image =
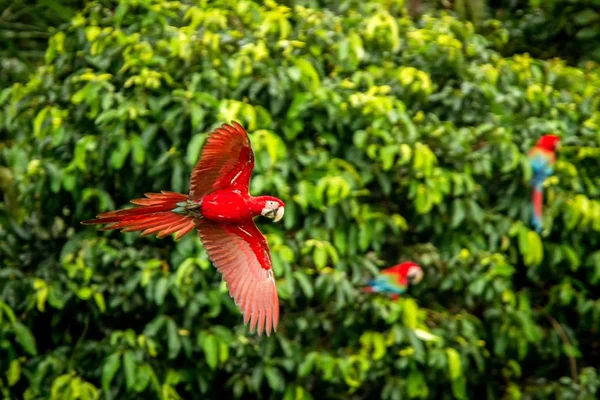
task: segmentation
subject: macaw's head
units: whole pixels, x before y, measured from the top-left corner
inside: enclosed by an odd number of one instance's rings
[[[283,218],[284,214],[284,209],[285,205],[283,201],[275,197],[269,196],[260,196],[255,198],[255,203],[253,208],[257,211],[256,212],[265,217],[273,219],[274,222],[277,222]]]
[[[540,138],[537,143],[537,147],[539,147],[552,152],[556,151],[558,146],[559,146],[560,140],[558,136],[551,134],[547,135],[545,135]]]
[[[420,266],[413,262],[405,262],[390,268],[390,272],[395,272],[402,276],[406,277],[407,282],[412,285],[413,284],[418,284],[423,278],[423,272]]]

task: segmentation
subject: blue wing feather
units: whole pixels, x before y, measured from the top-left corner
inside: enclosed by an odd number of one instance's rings
[[[529,159],[533,174],[532,179],[532,184],[536,186],[542,184],[545,179],[552,175],[554,168],[553,161],[550,154],[542,151],[533,151],[530,155]]]
[[[406,289],[397,283],[393,276],[389,275],[384,275],[382,274],[375,279],[371,280],[367,283],[373,290],[375,292],[394,293],[399,294],[403,294]]]
[[[532,225],[536,231],[541,232],[543,228],[542,225],[541,213],[536,215],[535,207],[536,209],[535,201],[537,195],[538,200],[542,195],[544,181],[553,174],[555,159],[553,153],[543,150],[545,149],[535,148],[529,153],[529,160],[532,170],[532,178],[531,183],[533,187],[533,202]]]

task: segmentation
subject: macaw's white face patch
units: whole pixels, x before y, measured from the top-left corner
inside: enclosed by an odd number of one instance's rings
[[[283,218],[284,214],[284,207],[280,206],[279,203],[272,201],[266,201],[265,206],[261,212],[261,215],[265,217],[270,218],[277,222]]]
[[[408,269],[407,276],[411,282],[411,283],[416,284],[420,282],[422,280],[423,276],[423,272],[421,268],[417,266],[413,266],[409,270]]]

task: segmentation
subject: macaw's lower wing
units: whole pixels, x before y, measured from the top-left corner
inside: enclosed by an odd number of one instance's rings
[[[272,269],[272,263],[267,242],[265,238],[251,219],[239,225],[219,224],[202,219],[197,221],[196,226],[204,246],[211,260],[226,282],[231,296],[244,315],[244,324],[250,323],[250,330],[251,334],[256,329],[260,336],[264,330],[268,337],[272,331],[276,331],[279,318],[279,301]]]
[[[370,289],[366,291],[373,292],[395,293],[400,291],[403,292],[405,291],[406,287],[399,284],[394,276],[386,274],[381,274],[376,278],[368,282],[367,284]]]
[[[390,273],[383,271],[377,279],[378,283],[382,287],[384,291],[392,293],[404,293],[408,285],[401,282],[402,278],[396,273]]]

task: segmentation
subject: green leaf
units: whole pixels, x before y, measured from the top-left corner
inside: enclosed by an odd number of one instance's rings
[[[91,288],[87,287],[82,287],[77,292],[77,296],[81,299],[83,300],[87,300],[91,298],[93,293]]]
[[[315,265],[318,269],[322,269],[326,266],[327,262],[327,251],[325,247],[323,246],[315,246],[315,248],[313,254],[313,258]]]
[[[581,25],[587,25],[595,21],[600,19],[600,13],[596,11],[595,12],[592,8],[588,8],[576,14],[573,18],[576,24]]]
[[[459,353],[455,349],[451,348],[446,348],[446,352],[448,360],[448,366],[449,376],[451,380],[455,380],[462,377],[462,366],[461,359]]]
[[[139,366],[137,373],[137,378],[135,388],[135,392],[142,392],[145,390],[152,379],[154,374],[154,372],[150,366],[146,364]]]
[[[300,377],[304,377],[308,375],[313,369],[317,354],[313,352],[310,352],[303,360],[298,369],[298,376]]]
[[[21,375],[21,364],[19,360],[15,359],[10,362],[8,370],[6,373],[8,385],[11,387],[15,385],[20,379]]]
[[[565,259],[568,260],[572,271],[577,271],[581,265],[581,261],[578,255],[574,249],[570,246],[566,244],[565,244],[560,247],[560,248]]]
[[[582,29],[577,32],[576,37],[578,39],[583,40],[594,39],[599,37],[600,35],[600,26],[598,25],[592,25],[594,26],[589,26]]]
[[[211,334],[207,334],[203,339],[202,344],[202,348],[205,354],[205,359],[209,367],[214,370],[218,363],[218,341],[216,337]]]
[[[206,113],[203,107],[195,103],[190,103],[190,111],[192,127],[195,130],[199,130],[201,127],[205,117]],[[202,138],[206,138],[206,135],[201,135]],[[196,157],[198,158],[199,153],[196,153]],[[200,135],[195,135],[194,139],[199,136]],[[191,142],[188,148],[190,148]]]
[[[96,303],[100,311],[100,312],[104,313],[106,310],[106,306],[103,294],[98,292],[95,292],[93,296]]]
[[[312,286],[310,282],[304,273],[300,271],[294,271],[294,276],[301,287],[306,297],[310,299],[313,297],[314,293]]]
[[[49,110],[48,108],[43,108],[37,115],[35,119],[34,120],[34,136],[39,138],[43,137],[42,132],[42,127],[44,122],[45,122],[47,114]]]
[[[158,281],[156,285],[155,294],[155,300],[157,305],[161,305],[165,302],[164,301],[168,288],[168,279],[167,277],[163,277],[158,280]]]
[[[306,59],[300,58],[295,61],[296,66],[297,66],[301,73],[303,80],[312,92],[316,91],[320,85],[320,79],[319,75],[312,64]]]
[[[66,398],[64,395],[61,395],[62,390],[73,380],[73,376],[71,373],[67,373],[59,376],[60,377],[55,378],[52,384],[51,391],[51,400],[58,400]]]
[[[181,341],[178,334],[176,325],[174,321],[170,319],[167,324],[168,346],[169,353],[167,358],[172,359],[176,358],[179,353],[181,349]]]
[[[118,142],[117,148],[112,151],[110,161],[111,165],[114,169],[119,170],[122,168],[129,153],[131,148],[129,140],[122,140]]]
[[[167,317],[163,315],[160,315],[156,317],[156,318],[146,325],[146,327],[144,330],[144,334],[147,336],[152,337],[156,336],[158,332],[163,326],[167,320]]]
[[[459,199],[454,202],[453,207],[452,219],[451,223],[451,227],[454,228],[458,227],[464,220],[466,216],[465,209],[464,201]]]
[[[220,363],[222,364],[226,363],[229,358],[229,345],[226,341],[221,338],[219,338],[219,351],[218,349]]]
[[[402,306],[402,312],[403,324],[408,328],[415,329],[417,326],[417,321],[418,307],[416,303],[413,299],[404,299]]]
[[[460,378],[452,381],[452,391],[455,398],[459,400],[467,399],[466,384],[466,379],[463,377]]]
[[[111,387],[111,383],[114,377],[121,366],[121,362],[120,353],[113,353],[105,359],[102,369],[102,387],[105,392],[109,392]]]
[[[146,154],[141,137],[138,135],[131,135],[130,139],[133,156],[134,161],[138,164],[143,164],[145,157]]]
[[[276,368],[271,366],[267,366],[264,371],[266,377],[269,385],[273,390],[278,392],[283,390],[285,386],[285,382],[283,377],[280,371]]]
[[[382,163],[382,170],[387,171],[391,169],[394,163],[394,158],[398,151],[398,145],[389,145],[383,147],[380,151],[380,156]]]
[[[187,148],[186,161],[189,166],[194,166],[199,159],[200,154],[200,150],[205,142],[207,135],[205,134],[197,134],[192,137],[189,143]]]
[[[13,327],[16,337],[18,343],[22,346],[25,351],[31,355],[37,355],[36,341],[30,330],[24,325],[17,321],[13,323]]]
[[[409,398],[427,398],[429,394],[429,389],[425,380],[423,376],[420,372],[412,370],[409,374],[407,378],[407,391]]]
[[[83,382],[82,380],[80,388],[81,396],[81,400],[95,400],[99,399],[99,392],[97,388],[95,386],[88,382]]]
[[[372,337],[372,341],[374,350],[372,356],[373,360],[378,360],[384,357],[386,353],[385,339],[384,338],[382,334],[378,332],[374,332]]]
[[[137,364],[134,353],[131,351],[126,351],[123,356],[123,363],[125,372],[126,386],[127,390],[131,390],[134,386],[136,382],[136,374]]]

